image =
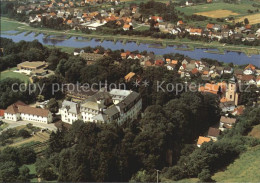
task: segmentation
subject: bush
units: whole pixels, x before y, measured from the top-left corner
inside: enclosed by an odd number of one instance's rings
[[[201,182],[207,182],[211,181],[211,174],[209,170],[208,169],[204,169],[201,171],[202,172],[198,174],[198,178],[199,178]]]
[[[21,129],[20,131],[19,129],[18,136],[25,138],[27,138],[31,137],[30,133],[26,130],[25,129]]]

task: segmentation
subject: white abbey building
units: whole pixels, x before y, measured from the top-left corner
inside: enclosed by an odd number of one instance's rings
[[[4,118],[8,120],[15,121],[23,120],[25,121],[40,122],[45,123],[47,124],[52,122],[53,120],[52,115],[50,111],[45,109],[30,107],[28,106],[22,102],[19,101],[14,104],[10,105],[5,111],[4,114]]]
[[[131,121],[137,118],[142,108],[142,100],[139,94],[133,91],[125,90],[114,89],[108,92],[101,90],[80,104],[79,108],[77,107],[77,103],[70,102],[64,101],[61,109],[60,110],[61,117],[63,122],[69,123],[71,124],[75,121],[79,119],[83,120],[85,122],[100,122],[102,123],[116,121],[114,122],[122,123],[129,120]]]

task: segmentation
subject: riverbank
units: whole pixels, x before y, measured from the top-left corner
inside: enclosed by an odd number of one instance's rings
[[[232,51],[245,53],[248,56],[260,54],[260,46],[255,47],[251,47],[243,45],[229,45],[223,44],[216,42],[207,43],[199,41],[192,41],[188,39],[177,39],[173,40],[169,39],[157,39],[150,37],[133,36],[117,35],[105,35],[96,33],[88,34],[83,33],[79,31],[72,30],[62,31],[55,30],[44,28],[34,28],[24,24],[25,23],[18,22],[7,18],[1,17],[1,27],[6,27],[0,30],[2,34],[5,31],[17,30],[21,33],[23,31],[30,32],[34,32],[38,35],[40,34],[44,34],[49,36],[54,35],[60,35],[70,37],[74,36],[75,37],[81,37],[91,39],[99,39],[103,41],[105,40],[122,41],[124,44],[128,42],[134,42],[138,44],[142,43],[147,44],[161,44],[162,48],[166,47],[170,45],[187,45],[188,47],[187,51],[191,51],[197,48],[204,48],[217,49],[216,53],[222,53],[225,51]],[[181,50],[185,50],[185,48],[180,48]],[[11,24],[8,26],[6,25]]]

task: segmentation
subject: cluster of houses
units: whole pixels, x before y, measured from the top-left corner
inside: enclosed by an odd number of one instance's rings
[[[73,29],[87,28],[91,30],[95,30],[99,27],[102,26],[111,21],[115,21],[117,26],[122,27],[122,29],[126,31],[134,29],[135,22],[139,22],[139,24],[145,24],[149,26],[152,20],[155,22],[154,27],[159,29],[164,32],[176,35],[188,33],[189,35],[196,36],[201,36],[206,37],[217,40],[220,40],[224,38],[230,38],[238,40],[246,41],[254,41],[260,38],[260,28],[255,32],[251,29],[252,25],[245,25],[241,27],[237,27],[233,29],[228,28],[228,25],[223,25],[210,23],[209,22],[205,28],[197,27],[192,27],[180,20],[175,24],[169,22],[165,22],[162,17],[158,16],[151,16],[148,18],[144,18],[137,5],[132,5],[122,8],[119,12],[114,6],[109,10],[102,9],[97,11],[83,11],[81,7],[94,3],[115,2],[115,5],[118,5],[120,1],[112,0],[103,1],[95,0],[87,0],[79,2],[75,2],[70,0],[62,0],[62,2],[57,2],[53,0],[50,2],[46,1],[45,3],[41,4],[25,6],[21,6],[17,8],[17,13],[21,13],[24,12],[29,15],[30,14],[29,19],[30,23],[40,22],[42,21],[42,17],[46,17],[47,19],[54,18],[63,18],[63,24],[67,24],[69,26]],[[33,11],[38,12],[44,12],[37,14],[31,14],[29,13]],[[192,2],[187,1],[188,5],[192,5]]]
[[[207,134],[206,132],[205,136],[199,136],[199,137],[197,141],[197,146],[200,147],[201,147],[202,144],[205,143],[212,141],[214,142],[218,140],[219,135],[226,129],[229,129],[233,127],[236,123],[236,118],[232,118],[224,116],[221,116],[219,123],[216,126],[212,127],[209,128]]]
[[[104,89],[100,89],[102,90],[95,92],[85,91],[86,95],[84,98],[80,97],[80,99],[80,102],[67,101],[67,100],[63,101],[62,106],[59,111],[61,118],[63,122],[71,124],[75,121],[80,119],[86,122],[106,123],[111,122],[116,122],[120,124],[127,121],[132,121],[137,118],[141,111],[142,107],[142,100],[140,94],[133,91],[127,90],[113,89],[109,92]],[[69,96],[73,95],[77,97],[75,98],[79,100],[78,96],[82,94],[82,92],[69,91]]]
[[[40,10],[44,13],[34,14],[30,14],[29,19],[30,23],[34,23],[41,22],[43,17],[46,17],[47,19],[54,18],[63,18],[63,24],[67,24],[69,26],[73,29],[87,28],[91,30],[95,30],[99,27],[111,21],[116,21],[116,25],[123,28],[125,31],[129,30],[133,28],[133,20],[141,20],[142,15],[138,11],[137,6],[133,6],[126,8],[121,9],[118,13],[113,6],[110,10],[104,10],[104,9],[97,11],[91,11],[83,10],[80,7],[84,6],[90,3],[99,2],[94,0],[86,0],[85,2],[83,1],[75,6],[75,2],[69,1],[65,4],[66,3],[57,3],[53,1],[49,4],[41,5],[35,6],[37,5],[32,5],[27,7],[25,6],[21,6],[17,9],[17,13],[27,12],[25,13],[28,14],[32,11],[38,12]],[[115,2],[115,6],[120,2],[118,1],[108,0],[110,1],[101,1],[104,2]]]

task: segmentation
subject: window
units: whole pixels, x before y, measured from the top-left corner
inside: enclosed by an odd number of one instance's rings
[[[232,99],[232,95],[230,95],[230,99]]]

